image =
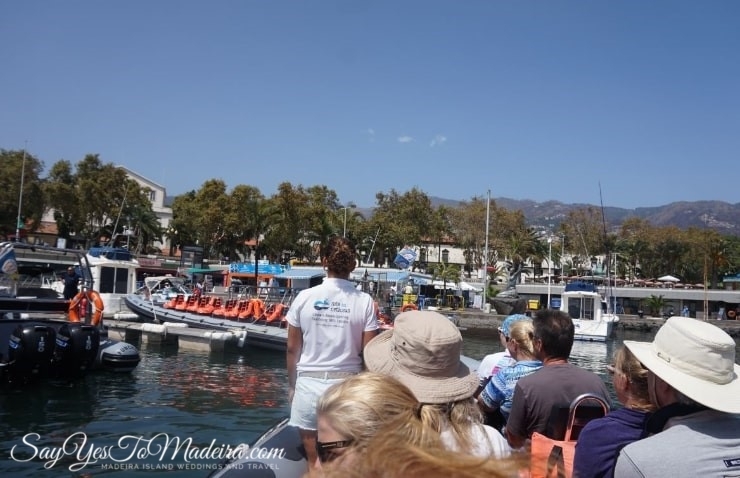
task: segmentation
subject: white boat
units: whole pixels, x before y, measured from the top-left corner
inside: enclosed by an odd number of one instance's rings
[[[185,285],[186,279],[181,277],[177,277],[169,275],[163,276],[152,276],[144,278],[144,285],[136,291],[136,294],[146,297],[153,305],[162,306],[169,301],[179,295],[183,296],[186,301],[194,292]]]
[[[136,320],[136,314],[129,310],[125,303],[125,296],[136,291],[136,270],[139,266],[138,262],[127,249],[105,246],[91,248],[84,256],[84,260],[79,262],[78,273],[85,279],[92,280],[93,288],[100,296],[104,305],[103,318],[109,319],[128,320]],[[43,286],[49,287],[55,291],[61,296],[65,285],[61,278]],[[63,262],[58,265],[70,265]]]
[[[567,284],[561,298],[560,310],[567,313],[573,320],[575,328],[575,340],[594,341],[604,342],[612,333],[614,324],[620,321],[616,314],[608,312],[608,305],[599,292],[595,284],[580,281]]]
[[[128,250],[120,248],[104,247],[93,247],[86,254],[87,263],[93,280],[94,288],[100,295],[104,304],[104,318],[112,318],[122,320],[136,319],[136,314],[126,307],[125,299],[127,295],[136,291],[136,270],[140,265]]]

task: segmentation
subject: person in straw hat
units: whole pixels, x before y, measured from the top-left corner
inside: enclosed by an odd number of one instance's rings
[[[660,328],[652,342],[625,341],[624,344],[648,370],[648,389],[651,401],[659,409],[647,424],[648,431],[656,434],[626,446],[620,453],[615,470],[615,477],[719,477],[740,476],[740,367],[735,362],[736,343],[728,334],[714,325],[689,318],[672,317]]]
[[[394,323],[394,328],[372,339],[364,349],[363,356],[368,370],[394,377],[409,388],[421,404],[419,411],[420,417],[439,433],[443,443],[448,449],[484,457],[504,457],[510,455],[510,448],[501,434],[491,427],[484,425],[481,411],[472,397],[478,386],[478,375],[461,361],[462,336],[457,328],[448,318],[434,311],[409,311],[398,315]]]

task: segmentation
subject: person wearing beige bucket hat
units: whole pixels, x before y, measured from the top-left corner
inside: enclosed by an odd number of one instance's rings
[[[510,448],[501,434],[497,430],[482,424],[483,417],[477,404],[472,398],[478,384],[477,374],[461,361],[462,337],[458,329],[448,318],[434,311],[408,311],[398,315],[394,322],[394,328],[383,333],[371,340],[364,349],[363,356],[367,370],[396,378],[410,389],[422,405],[419,412],[425,422],[435,424],[446,447],[480,456],[504,457],[510,455]]]
[[[654,435],[626,446],[620,453],[615,470],[615,477],[667,477],[676,478],[702,476],[740,476],[740,366],[735,363],[736,342],[725,332],[712,324],[689,318],[671,317],[658,331],[652,342],[625,341],[624,344],[648,370],[648,386],[651,401],[659,408],[647,426]]]

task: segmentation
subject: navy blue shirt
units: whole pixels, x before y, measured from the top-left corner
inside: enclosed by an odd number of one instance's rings
[[[579,434],[574,461],[573,478],[612,478],[619,453],[624,446],[645,436],[645,425],[651,413],[626,408],[622,408],[613,411],[604,417],[590,421]]]

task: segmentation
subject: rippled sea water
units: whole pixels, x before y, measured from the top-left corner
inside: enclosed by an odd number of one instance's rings
[[[214,354],[180,351],[175,347],[141,346],[142,362],[132,374],[96,373],[71,386],[44,385],[19,391],[0,391],[0,471],[3,476],[26,477],[76,476],[153,477],[167,471],[183,477],[206,477],[219,460],[195,458],[188,463],[183,455],[187,445],[202,451],[249,442],[288,413],[286,391],[287,377],[284,354],[257,350],[248,350],[241,354]],[[650,333],[618,331],[607,343],[575,343],[571,361],[599,374],[611,388],[611,382],[604,371],[615,349],[625,339],[648,341],[653,339]],[[497,338],[472,335],[464,332],[464,354],[477,359],[501,349]],[[152,437],[157,437],[151,445],[162,445],[167,437],[172,441],[164,456],[135,457],[122,461],[134,449],[140,452]],[[86,452],[103,453],[107,446],[113,458],[102,458],[84,465]],[[73,456],[54,457],[65,446],[70,455],[75,444],[83,452]],[[187,443],[173,456],[176,439]]]

